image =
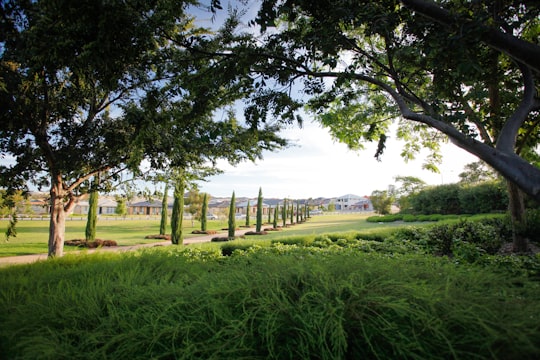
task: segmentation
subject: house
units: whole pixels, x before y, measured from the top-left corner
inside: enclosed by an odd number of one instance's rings
[[[373,207],[369,198],[365,196],[361,197],[353,194],[349,194],[336,198],[335,203],[337,211],[372,211]]]
[[[127,206],[129,215],[161,215],[162,203],[161,201],[151,200],[153,201],[142,201],[131,203]]]
[[[39,215],[48,214],[50,205],[47,201],[40,199],[31,199],[30,201],[30,205],[31,213],[34,214]]]
[[[97,213],[100,215],[112,215],[116,213],[117,203],[116,201],[110,198],[105,197],[98,199],[98,206]],[[80,200],[75,206],[72,213],[80,215],[88,214],[89,204],[88,200]]]

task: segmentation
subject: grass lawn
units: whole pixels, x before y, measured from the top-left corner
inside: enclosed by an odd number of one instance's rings
[[[17,223],[17,236],[10,238],[8,242],[3,235],[8,225],[8,221],[0,221],[0,230],[2,233],[0,240],[0,257],[26,255],[43,253],[47,253],[47,248],[49,225],[49,220],[24,220]],[[111,220],[99,219],[97,225],[96,237],[101,239],[114,240],[121,246],[126,246],[156,242],[161,242],[164,240],[148,239],[144,237],[148,235],[154,235],[159,233],[159,220]],[[66,223],[66,240],[77,239],[84,238],[86,224],[86,220],[68,220]],[[187,238],[198,236],[190,233],[194,230],[200,229],[200,222],[194,221],[192,226],[191,220],[184,220],[184,237]],[[225,221],[208,221],[208,228],[217,230],[227,225]],[[67,252],[81,250],[76,247],[67,246],[63,249]]]
[[[333,233],[359,231],[367,231],[384,228],[393,228],[404,224],[401,223],[391,223],[385,224],[371,223],[364,221],[369,215],[356,213],[352,214],[318,215],[314,216],[307,222],[287,227],[281,231],[271,232],[263,236],[248,236],[245,241],[269,242],[272,240],[295,236],[313,235],[323,233]],[[163,241],[164,240],[144,239],[145,235],[159,234],[159,220],[107,220],[102,218],[98,220],[97,229],[97,238],[114,240],[121,246],[126,246]],[[10,238],[8,242],[4,239],[0,240],[0,257],[25,255],[43,253],[47,253],[48,230],[49,220],[18,221],[16,237]],[[67,220],[66,225],[66,240],[84,238],[86,220]],[[183,220],[185,239],[201,235],[191,234],[192,230],[200,230],[200,221]],[[208,230],[216,230],[220,233],[227,233],[221,229],[228,227],[226,220],[208,220]],[[0,221],[0,231],[4,232],[8,225],[8,221]],[[66,246],[65,251],[74,251],[80,249]],[[243,221],[237,221],[237,226],[243,225]],[[273,226],[268,224],[262,227],[264,228]]]

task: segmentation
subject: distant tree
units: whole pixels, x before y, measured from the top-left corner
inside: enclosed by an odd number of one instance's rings
[[[420,191],[426,187],[426,183],[418,177],[410,176],[396,176],[395,181],[402,184],[395,191],[398,204],[401,212],[411,211],[410,197]]]
[[[334,202],[332,201],[331,201],[328,206],[328,208],[327,208],[329,212],[333,212],[336,211],[336,206]]]
[[[459,174],[460,179],[460,183],[465,184],[472,185],[481,183],[486,181],[495,180],[497,177],[496,173],[488,167],[485,163],[481,161],[477,161],[465,165],[463,172]]]
[[[99,196],[98,192],[99,180],[99,175],[94,178],[93,184],[90,190],[88,212],[87,217],[87,221],[85,231],[85,241],[94,241],[96,237],[97,214],[98,210],[98,202]]]
[[[294,202],[295,201],[291,200],[290,205],[290,221],[291,225],[295,223],[294,220]]]
[[[383,215],[391,213],[391,206],[394,202],[394,198],[390,195],[388,191],[382,191],[376,190],[372,192],[370,197],[374,210],[378,213]]]
[[[259,192],[257,202],[256,224],[256,232],[261,232],[262,222],[263,200],[262,189],[262,188],[259,188]]]
[[[271,219],[272,213],[270,205],[268,208],[268,217],[267,222],[269,225],[272,221],[272,217]]]
[[[273,224],[273,228],[275,229],[277,228],[278,216],[279,211],[278,209],[279,207],[277,203],[276,206],[274,208],[274,213]]]
[[[159,234],[161,235],[165,235],[166,233],[167,224],[168,218],[168,183],[165,183],[164,191],[162,201],[161,215],[160,228]]]
[[[197,188],[194,184],[188,192],[188,195],[185,203],[187,206],[187,210],[191,215],[192,227],[194,223],[194,220],[202,221],[203,215],[201,211],[202,203],[202,197]]]
[[[298,199],[297,201],[296,204],[296,222],[299,223],[301,219],[300,207],[300,203]]]
[[[119,215],[120,216],[125,216],[127,213],[127,206],[126,201],[127,201],[125,197],[121,196],[117,195],[119,196],[115,196],[115,200],[117,204],[116,208],[115,209],[115,214]]]
[[[209,199],[208,198],[208,194],[204,192],[203,197],[201,213],[201,231],[207,231],[207,221],[208,203]]]
[[[228,238],[231,240],[235,238],[235,230],[236,226],[235,217],[235,209],[236,211],[235,202],[236,202],[235,197],[235,192],[233,191],[229,210],[228,231]]]

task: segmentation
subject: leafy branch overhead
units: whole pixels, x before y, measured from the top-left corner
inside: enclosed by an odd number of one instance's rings
[[[536,157],[540,103],[537,93],[540,23],[540,10],[536,2],[524,2],[517,6],[511,1],[480,1],[469,3],[450,1],[443,3],[427,0],[339,1],[316,1],[304,0],[288,1],[264,0],[251,24],[258,26],[262,33],[255,39],[238,44],[230,53],[242,71],[247,68],[259,85],[259,95],[269,91],[280,104],[296,104],[279,110],[287,119],[294,120],[300,104],[305,104],[334,136],[354,148],[360,148],[363,141],[378,141],[377,157],[382,156],[392,123],[397,122],[397,136],[407,142],[402,155],[408,160],[423,147],[433,150],[426,166],[433,169],[439,159],[439,144],[446,138],[485,162],[533,198],[540,200],[540,170],[528,160]],[[270,107],[263,101],[256,102],[260,114]]]

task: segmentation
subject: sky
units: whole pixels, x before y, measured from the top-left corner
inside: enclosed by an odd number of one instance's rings
[[[387,146],[380,162],[374,158],[376,144],[367,145],[365,150],[357,151],[348,150],[346,145],[334,141],[328,131],[318,124],[305,122],[303,129],[295,128],[288,129],[281,134],[291,140],[295,146],[278,152],[266,152],[263,159],[254,163],[244,162],[234,167],[222,161],[218,166],[225,173],[208,178],[208,181],[199,183],[199,190],[208,193],[214,197],[230,197],[234,190],[236,197],[245,197],[256,198],[260,187],[265,198],[282,198],[286,197],[299,199],[323,197],[330,198],[350,194],[361,196],[369,195],[375,190],[387,190],[389,185],[400,185],[393,179],[397,176],[416,176],[431,186],[459,182],[459,175],[467,164],[478,159],[450,143],[443,145],[443,160],[439,167],[439,174],[421,168],[427,154],[419,155],[416,160],[405,163],[400,156],[402,143],[391,135],[387,142]]]

